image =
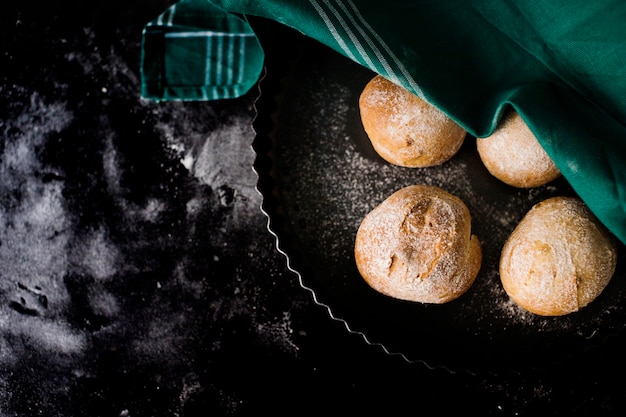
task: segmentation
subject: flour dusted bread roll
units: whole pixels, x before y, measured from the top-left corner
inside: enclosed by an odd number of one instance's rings
[[[482,262],[482,250],[478,238],[471,233],[471,219],[469,210],[460,199],[439,188],[422,185],[415,185],[403,188],[395,192],[365,216],[357,232],[354,251],[357,267],[364,280],[374,289],[391,297],[415,302],[440,304],[456,299],[468,290],[476,278]]]
[[[489,137],[477,139],[477,149],[480,157],[487,170],[495,177],[509,185],[520,188],[528,188],[540,186],[549,183],[560,176],[560,171],[538,141],[527,125],[517,112],[511,109],[507,113],[496,130]]]
[[[546,316],[558,316],[575,312],[587,305],[599,296],[609,282],[615,270],[617,259],[617,247],[614,239],[598,221],[580,199],[571,197],[553,197],[535,205],[520,222],[503,247],[500,262],[500,276],[504,288],[512,300],[525,309],[536,314]]]
[[[457,153],[463,142],[466,135],[465,130],[439,110],[405,89],[377,74],[365,87],[360,95],[359,104],[361,119],[365,130],[376,152],[390,164],[407,167],[426,167],[438,165],[448,160]]]

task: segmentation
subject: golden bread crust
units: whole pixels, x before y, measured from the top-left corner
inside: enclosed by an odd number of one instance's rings
[[[500,276],[504,288],[513,301],[525,309],[536,314],[546,316],[558,316],[575,312],[587,305],[598,297],[609,282],[615,270],[617,259],[617,249],[615,240],[598,221],[580,199],[571,197],[553,197],[535,205],[520,222],[503,247],[500,262]]]
[[[456,154],[464,141],[466,131],[439,110],[405,89],[378,75],[366,85],[359,98],[360,113],[363,126],[376,152],[390,164],[407,167],[428,167],[442,164]]]
[[[506,115],[497,129],[489,137],[477,139],[477,149],[480,157],[487,170],[495,177],[509,185],[520,188],[529,188],[544,185],[558,178],[562,174],[518,113],[511,109]]]
[[[471,233],[471,219],[469,210],[460,199],[439,188],[425,185],[413,185],[398,190],[365,216],[357,232],[354,251],[358,269],[365,281],[375,290],[392,297],[415,302],[440,304],[456,299],[468,290],[475,280],[482,263],[482,249],[478,238]]]

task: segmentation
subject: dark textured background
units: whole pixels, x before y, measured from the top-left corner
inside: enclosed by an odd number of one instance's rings
[[[267,229],[255,184],[252,122],[254,91],[242,99],[213,103],[154,103],[139,99],[139,69],[141,28],[172,2],[162,0],[56,1],[28,0],[3,4],[0,28],[0,416],[186,416],[280,414],[382,412],[389,416],[402,409],[422,416],[446,413],[513,416],[535,415],[539,409],[554,415],[616,415],[626,411],[624,341],[620,336],[583,357],[557,367],[515,375],[507,373],[479,375],[434,369],[390,356],[347,331],[316,304],[288,270]]]

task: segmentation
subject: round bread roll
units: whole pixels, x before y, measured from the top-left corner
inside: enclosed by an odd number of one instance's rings
[[[515,229],[503,247],[500,262],[500,274],[503,287],[513,301],[523,308],[533,313],[544,316],[558,316],[575,312],[592,302],[603,290],[609,282],[615,270],[617,259],[617,247],[614,239],[589,210],[580,199],[571,197],[553,197],[535,205],[525,216]]]
[[[392,164],[405,167],[427,167],[441,164],[455,155],[461,146],[467,132],[442,112],[402,87],[395,84],[378,74],[365,87],[360,96],[359,105],[362,124],[375,150],[383,159]]]
[[[560,176],[560,171],[535,137],[519,114],[511,109],[505,116],[498,128],[489,137],[477,139],[477,149],[480,157],[487,170],[495,177],[509,185],[520,188],[528,188],[540,186],[549,183]]]
[[[398,299],[426,303],[440,304],[456,299],[468,290],[475,280],[482,262],[482,249],[478,238],[471,233],[471,219],[469,210],[460,199],[439,188],[415,184],[396,191],[364,217],[357,233],[354,250],[357,268],[364,279],[374,290]]]

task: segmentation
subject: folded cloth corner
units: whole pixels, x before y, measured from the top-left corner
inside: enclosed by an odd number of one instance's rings
[[[142,35],[141,94],[144,98],[156,100],[212,100],[240,97],[255,85],[260,76],[264,60],[264,54],[258,39],[244,17],[229,13],[208,1],[184,0],[170,7],[154,20],[147,24]]]
[[[262,71],[264,53],[245,15],[264,17],[291,27],[409,90],[439,108],[476,137],[488,136],[494,130],[505,107],[512,106],[519,112],[574,189],[596,215],[619,240],[626,243],[626,24],[626,3],[622,0],[538,0],[534,1],[512,0],[506,2],[453,0],[441,1],[412,0],[180,0],[144,28],[142,50],[142,96],[153,100],[214,100],[241,96],[256,84]]]

